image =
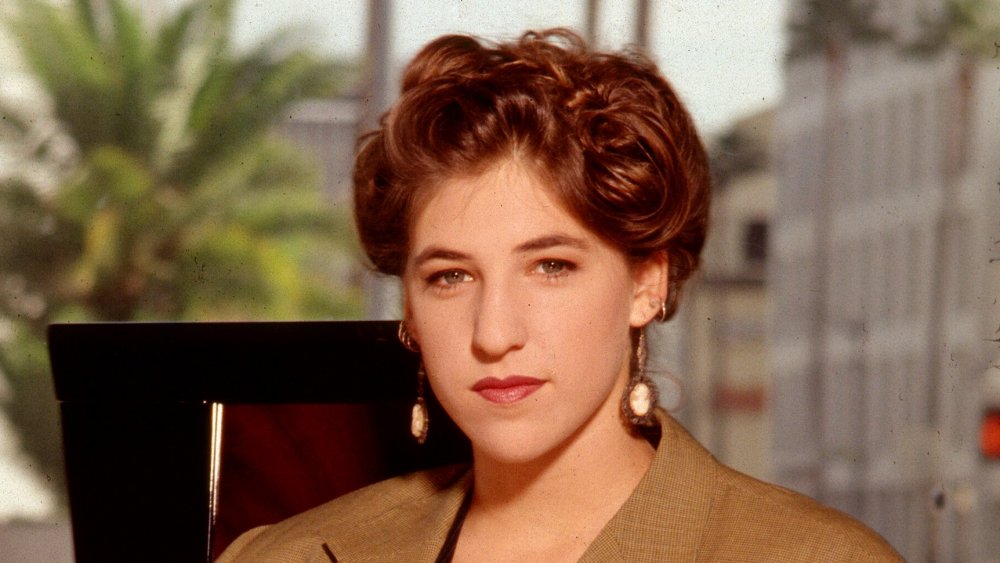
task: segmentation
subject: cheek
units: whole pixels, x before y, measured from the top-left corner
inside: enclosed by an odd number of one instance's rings
[[[572,310],[573,314],[586,320],[588,325],[593,325],[612,332],[617,332],[623,329],[628,323],[632,313],[633,301],[631,297],[632,288],[629,278],[621,272],[603,272],[601,276],[589,283],[587,289],[580,291],[573,297]]]
[[[587,357],[594,366],[603,365],[602,372],[606,370],[614,374],[616,380],[622,364],[628,362],[627,358],[630,348],[630,332],[633,300],[630,279],[622,272],[617,272],[583,298],[575,313],[578,317],[577,331],[581,336],[581,341],[577,345],[578,352]]]
[[[423,297],[406,290],[406,316],[408,324],[413,327],[413,334],[418,341],[425,365],[429,372],[439,372],[438,366],[447,366],[449,361],[454,361],[463,348],[467,349],[471,333],[471,325],[467,309],[457,300],[441,300]]]
[[[606,357],[615,364],[623,346],[627,348],[632,301],[629,297],[630,288],[615,275],[587,284],[586,289],[554,295],[549,298],[539,300],[531,306],[534,332],[544,343],[548,356],[563,355],[563,362],[578,357],[583,364],[597,357]]]

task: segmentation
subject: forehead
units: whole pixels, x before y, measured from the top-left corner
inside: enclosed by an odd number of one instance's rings
[[[501,160],[478,173],[449,176],[428,188],[415,200],[409,230],[411,245],[419,244],[418,238],[424,238],[439,231],[446,236],[456,236],[467,231],[482,231],[491,227],[505,232],[532,227],[559,227],[564,230],[590,231],[571,214],[566,206],[542,177],[516,158]]]

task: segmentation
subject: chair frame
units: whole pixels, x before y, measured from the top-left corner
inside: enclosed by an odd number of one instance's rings
[[[50,357],[62,419],[71,516],[77,561],[145,560],[150,561],[210,561],[219,469],[220,438],[225,404],[354,403],[399,399],[412,400],[416,392],[417,356],[402,347],[396,337],[397,321],[312,321],[306,322],[194,323],[102,323],[56,324],[49,326]],[[467,458],[469,453],[443,441],[427,449],[403,471]]]

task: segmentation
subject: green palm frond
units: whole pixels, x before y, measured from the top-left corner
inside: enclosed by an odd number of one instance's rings
[[[19,8],[10,22],[31,70],[53,100],[55,120],[78,147],[78,166],[57,191],[34,203],[72,244],[59,244],[78,253],[73,260],[31,265],[36,269],[63,269],[31,277],[48,279],[51,304],[80,302],[97,318],[129,319],[147,290],[157,294],[167,315],[183,310],[181,288],[189,264],[183,256],[198,241],[238,228],[253,240],[308,235],[328,241],[349,231],[329,211],[328,203],[317,193],[318,175],[313,164],[269,133],[290,103],[308,97],[330,95],[343,81],[345,66],[322,60],[291,43],[291,34],[278,34],[247,53],[234,53],[227,37],[233,3],[203,0],[186,5],[151,33],[125,0],[78,0],[68,9],[60,9],[40,0],[17,0]],[[12,139],[25,132],[28,122],[12,115],[3,135]],[[28,268],[29,257],[21,253],[9,271]]]
[[[272,127],[281,113],[293,100],[314,97],[328,97],[335,91],[338,68],[334,64],[321,62],[309,54],[299,51],[277,58],[275,53],[263,49],[215,67],[211,75],[205,77],[192,104],[188,126],[196,142],[189,146],[172,173],[181,176],[197,177],[206,171],[208,164],[240,151],[244,145]]]

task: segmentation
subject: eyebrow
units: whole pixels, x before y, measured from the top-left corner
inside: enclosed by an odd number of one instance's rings
[[[414,258],[414,265],[418,266],[428,261],[436,259],[460,261],[470,259],[469,255],[460,252],[439,247],[432,246],[423,251]]]
[[[590,245],[583,239],[561,234],[554,234],[538,237],[521,243],[515,248],[515,252],[521,254],[539,251],[561,246],[565,246],[583,250],[589,249]],[[458,251],[436,246],[431,246],[419,253],[414,259],[414,265],[418,266],[428,261],[436,259],[461,261],[471,259],[469,255]]]
[[[591,246],[583,239],[561,234],[556,234],[539,237],[525,242],[516,247],[515,251],[519,253],[525,253],[547,249],[560,246],[566,246],[582,250],[587,250]]]

